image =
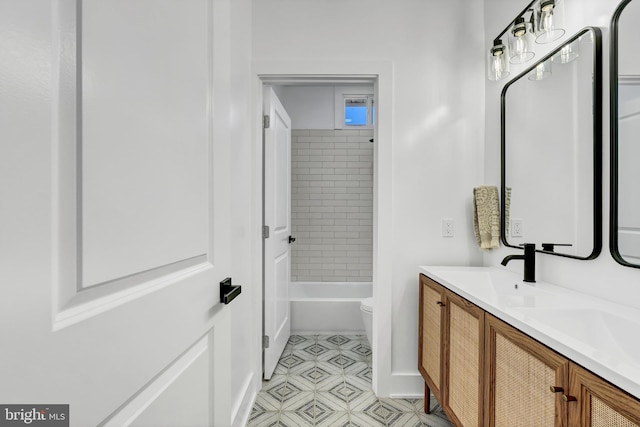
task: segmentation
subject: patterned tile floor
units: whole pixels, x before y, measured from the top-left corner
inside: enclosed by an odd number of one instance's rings
[[[345,426],[369,427],[384,426],[417,426],[446,427],[451,426],[443,411],[432,396],[432,414],[423,413],[423,399],[395,399],[377,398],[371,390],[371,351],[366,336],[325,335],[313,336],[292,335],[281,357],[271,380],[263,382],[263,386],[258,395],[249,420],[248,427],[269,426]]]

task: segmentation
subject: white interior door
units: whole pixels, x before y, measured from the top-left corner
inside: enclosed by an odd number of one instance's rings
[[[265,186],[264,207],[264,224],[269,228],[269,237],[265,238],[264,283],[264,324],[265,334],[268,338],[268,346],[264,351],[264,379],[270,379],[273,373],[290,335],[290,307],[288,290],[290,279],[291,196],[291,120],[271,87],[264,87],[264,113],[268,118],[268,125],[264,130],[264,154],[265,158],[264,173]]]
[[[1,404],[19,404],[26,412],[36,405],[69,404],[70,426],[222,426],[230,424],[229,308],[220,303],[219,284],[229,273],[229,143],[219,131],[225,127],[225,101],[214,88],[226,86],[216,66],[215,0],[108,0],[65,0],[30,2],[11,0],[0,2],[0,28],[5,28],[0,53],[0,183],[1,214],[0,273]]]

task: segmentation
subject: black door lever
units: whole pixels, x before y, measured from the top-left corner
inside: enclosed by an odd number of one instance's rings
[[[292,236],[290,235],[288,238],[288,240],[289,244],[290,244],[296,241],[296,239]]]
[[[227,278],[220,283],[220,301],[225,304],[228,304],[234,299],[241,293],[241,286],[232,285],[231,278]]]

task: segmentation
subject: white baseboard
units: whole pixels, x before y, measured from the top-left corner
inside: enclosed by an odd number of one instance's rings
[[[252,371],[247,377],[243,384],[242,391],[232,406],[232,427],[244,427],[247,423],[257,396],[258,390],[255,385],[254,374]]]
[[[391,392],[389,397],[394,398],[420,398],[424,397],[424,381],[420,373],[392,373]]]
[[[291,330],[291,335],[366,335],[365,329],[341,330],[328,330],[316,329],[314,330]]]

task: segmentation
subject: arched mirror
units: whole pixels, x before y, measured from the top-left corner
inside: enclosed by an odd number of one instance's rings
[[[623,265],[639,268],[640,263],[640,184],[640,56],[637,52],[640,39],[640,27],[638,23],[640,16],[640,0],[626,0],[621,3],[614,14],[611,29],[611,175],[611,198],[610,247],[613,257]]]
[[[602,162],[602,125],[601,34],[599,29],[589,27],[581,31],[506,85],[501,97],[502,153],[502,241],[508,247],[518,247],[524,243],[536,243],[539,252],[580,259],[593,259],[601,252]]]

